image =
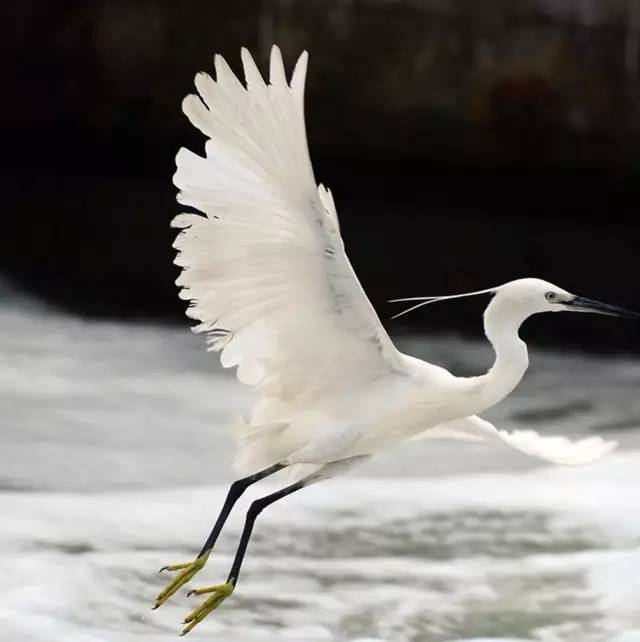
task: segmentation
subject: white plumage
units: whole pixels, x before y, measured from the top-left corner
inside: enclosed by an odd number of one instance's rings
[[[215,57],[216,80],[201,72],[194,80],[199,94],[186,97],[182,108],[193,124],[207,136],[204,158],[182,148],[178,154],[174,182],[180,190],[178,201],[203,213],[182,213],[172,223],[182,230],[175,242],[182,298],[191,301],[187,314],[200,322],[194,330],[207,333],[210,349],[220,351],[224,367],[236,367],[239,380],[258,389],[259,400],[239,430],[238,467],[250,471],[276,463],[322,465],[354,457],[362,458],[391,443],[415,437],[449,437],[503,442],[532,456],[562,464],[585,464],[615,447],[595,437],[578,442],[526,432],[502,432],[475,415],[501,400],[518,383],[528,364],[526,349],[516,331],[529,314],[568,307],[573,295],[541,280],[524,279],[493,289],[495,295],[485,314],[485,330],[496,351],[496,365],[482,377],[456,378],[443,369],[398,352],[385,331],[350,266],[340,234],[337,215],[331,192],[315,182],[306,142],[303,101],[307,54],[300,56],[288,84],[279,48],[272,48],[269,84],[265,83],[248,51],[242,51],[246,89],[219,55]],[[550,291],[560,298],[554,303],[546,298]]]

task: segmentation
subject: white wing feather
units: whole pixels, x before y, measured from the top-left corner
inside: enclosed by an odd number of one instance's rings
[[[344,250],[332,194],[322,186],[316,187],[307,147],[303,107],[307,54],[301,54],[288,85],[280,52],[276,46],[271,52],[269,85],[265,83],[248,51],[242,50],[246,89],[219,55],[215,57],[216,80],[201,72],[194,81],[200,96],[188,95],[182,104],[186,116],[208,137],[203,158],[185,149],[179,150],[174,184],[181,190],[178,201],[202,212],[177,215],[172,224],[183,230],[175,240],[176,264],[184,268],[176,283],[182,288],[181,297],[191,302],[187,314],[201,322],[193,330],[207,333],[210,350],[221,350],[222,366],[236,367],[239,380],[258,389],[262,398],[251,420],[255,423],[275,421],[285,408],[290,412],[338,390],[343,394],[394,370],[403,370],[403,363],[354,274]]]
[[[562,436],[543,436],[534,431],[527,430],[510,432],[498,429],[489,422],[477,416],[471,416],[463,419],[455,420],[423,432],[414,439],[447,438],[471,441],[487,441],[503,443],[533,457],[556,464],[574,466],[588,464],[606,455],[617,447],[617,442],[607,442],[599,437],[591,437],[575,441]]]

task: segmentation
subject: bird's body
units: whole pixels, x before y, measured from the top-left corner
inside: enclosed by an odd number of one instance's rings
[[[290,464],[317,464],[328,463],[349,457],[372,454],[381,449],[411,438],[432,428],[486,409],[478,378],[456,378],[445,370],[432,370],[419,361],[407,357],[407,371],[388,374],[360,389],[320,399],[316,405],[295,414],[283,414],[271,429],[267,426],[264,437],[260,438],[261,425],[243,427],[255,437],[240,446],[239,461],[241,470],[251,472],[280,461],[285,461]]]
[[[259,433],[261,426],[246,426],[245,430],[254,435],[254,439],[241,444],[238,461],[240,468],[249,472],[280,461],[292,464],[323,464],[354,456],[367,455],[394,443],[408,439],[430,427],[456,417],[461,410],[451,407],[455,398],[454,389],[462,389],[463,384],[443,370],[437,373],[439,384],[449,380],[447,385],[435,385],[436,373],[407,357],[406,372],[392,372],[346,394],[340,393],[318,399],[315,403],[295,414],[285,413],[275,422],[276,428],[267,431],[262,439]]]
[[[239,446],[236,465],[251,476],[235,482],[209,539],[194,562],[168,567],[183,572],[158,596],[157,607],[202,568],[232,506],[247,486],[283,468],[295,469],[297,482],[253,504],[227,584],[200,591],[214,594],[186,619],[188,631],[233,591],[255,519],[264,506],[300,488],[343,471],[387,446],[417,437],[445,437],[502,442],[538,458],[562,464],[583,464],[598,458],[615,446],[596,437],[575,442],[559,437],[544,437],[530,431],[506,433],[477,416],[509,395],[529,367],[527,348],[517,333],[524,320],[534,313],[572,309],[604,311],[606,307],[580,298],[540,279],[521,279],[484,292],[494,295],[484,314],[484,330],[495,351],[495,362],[487,373],[474,377],[457,377],[442,368],[397,351],[356,278],[346,255],[331,191],[316,185],[307,148],[303,106],[307,53],[298,59],[291,81],[287,82],[280,52],[275,46],[271,53],[269,84],[265,83],[248,51],[242,52],[246,89],[219,55],[215,57],[216,81],[201,72],[195,82],[200,96],[187,96],[182,107],[194,125],[208,137],[204,158],[183,149],[178,153],[174,182],[181,190],[178,201],[202,213],[181,213],[172,224],[182,230],[175,243],[182,272],[178,280],[182,298],[190,301],[188,315],[200,321],[195,331],[207,333],[210,349],[220,352],[224,367],[237,367],[238,380],[257,389],[258,402],[237,427]]]
[[[485,375],[471,377],[456,377],[444,368],[399,352],[395,356],[395,367],[360,385],[344,389],[331,385],[300,407],[271,403],[257,406],[250,421],[239,426],[240,444],[237,462],[240,471],[252,472],[276,463],[320,465],[358,456],[371,455],[381,449],[420,435],[424,438],[448,436],[478,440],[497,439],[537,457],[558,463],[584,464],[599,457],[615,445],[595,438],[572,443],[556,437],[546,438],[530,431],[526,433],[499,431],[475,416],[501,401],[516,387],[525,373],[529,363],[526,345],[518,336],[518,329],[529,313],[525,302],[520,309],[514,309],[512,300],[503,295],[495,297],[485,311],[485,332],[495,350],[495,364]],[[542,299],[552,285],[537,279],[523,279],[509,284],[540,291]],[[296,470],[310,471],[308,466]]]

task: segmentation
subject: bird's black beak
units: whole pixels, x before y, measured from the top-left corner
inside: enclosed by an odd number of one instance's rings
[[[573,297],[564,303],[568,311],[585,312],[628,318],[640,319],[640,313],[632,311],[619,307],[607,304],[574,295]]]

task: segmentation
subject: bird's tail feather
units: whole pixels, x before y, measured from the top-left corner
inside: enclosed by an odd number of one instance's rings
[[[513,431],[499,430],[489,422],[477,416],[472,416],[452,421],[421,433],[415,438],[419,439],[438,438],[449,438],[470,441],[488,441],[506,444],[530,456],[559,465],[575,466],[589,464],[614,450],[618,446],[616,441],[608,442],[596,436],[574,441],[562,436],[544,436],[532,430],[519,430]]]

